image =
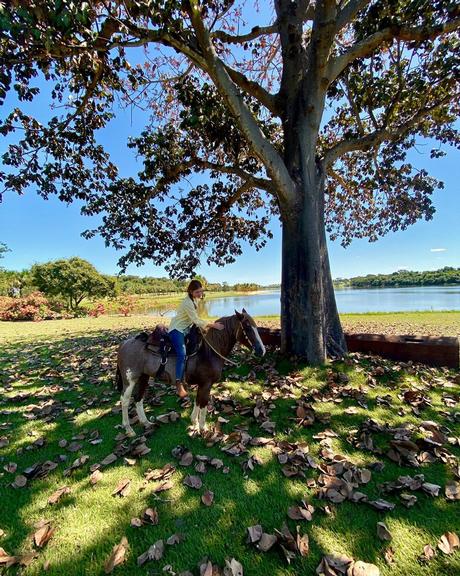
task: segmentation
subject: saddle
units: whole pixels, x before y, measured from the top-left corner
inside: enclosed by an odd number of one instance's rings
[[[162,364],[165,364],[168,356],[175,356],[176,354],[174,347],[170,339],[167,327],[161,324],[158,324],[151,333],[143,332],[136,336],[135,338],[145,342],[146,348],[161,355],[162,359]],[[186,353],[187,357],[191,356],[197,353],[202,343],[202,337],[201,333],[196,325],[193,325],[188,333],[185,337]]]

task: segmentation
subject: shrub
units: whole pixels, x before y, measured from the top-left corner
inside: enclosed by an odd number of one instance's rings
[[[118,308],[119,312],[125,316],[125,317],[132,313],[135,308],[137,304],[137,300],[132,296],[127,295],[118,299]]]
[[[89,315],[96,318],[101,315],[105,314],[107,312],[103,303],[98,303],[96,306],[89,311]]]
[[[46,319],[51,319],[59,316],[50,308],[50,304],[45,296],[39,292],[34,292],[32,294],[18,298],[11,298],[10,301],[0,315],[0,319],[7,321],[38,321]]]

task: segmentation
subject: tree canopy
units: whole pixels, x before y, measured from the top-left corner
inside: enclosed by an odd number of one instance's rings
[[[100,274],[88,261],[75,257],[67,260],[63,259],[50,262],[43,264],[37,264],[32,267],[31,274],[33,283],[42,292],[47,295],[63,297],[67,301],[69,310],[75,310],[83,300],[85,298],[101,296],[113,295],[114,289],[114,283]]]
[[[422,140],[429,144],[433,158],[443,155],[447,145],[459,145],[455,122],[459,112],[458,92],[460,7],[450,0],[277,0],[255,12],[253,2],[226,0],[136,0],[89,2],[34,0],[0,7],[0,99],[13,89],[21,103],[35,99],[40,90],[39,78],[46,78],[57,113],[46,123],[30,115],[23,104],[14,108],[0,126],[0,132],[10,139],[0,178],[5,188],[22,193],[31,185],[45,198],[54,193],[63,201],[82,200],[84,214],[102,214],[102,224],[85,235],[101,234],[107,244],[124,250],[121,266],[150,260],[167,267],[171,275],[181,277],[192,274],[201,261],[223,265],[234,261],[241,251],[243,239],[260,249],[270,239],[269,219],[279,216],[283,229],[282,320],[284,344],[321,362],[327,338],[343,348],[343,339],[334,302],[325,233],[347,245],[354,237],[373,239],[433,215],[432,191],[443,184],[428,175],[425,165],[413,166],[407,153]],[[120,103],[151,111],[151,118],[139,135],[128,141],[144,163],[140,174],[121,178],[107,151],[98,143],[97,132],[110,123]]]

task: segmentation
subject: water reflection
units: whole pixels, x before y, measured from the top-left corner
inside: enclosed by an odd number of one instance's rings
[[[448,310],[460,310],[460,286],[431,286],[429,287],[405,287],[374,289],[336,289],[335,293],[339,312],[344,313],[418,311],[429,310],[433,311]],[[254,294],[216,298],[206,298],[199,304],[205,309],[201,312],[213,317],[219,317],[233,314],[235,309],[239,311],[244,307],[252,316],[275,315],[280,314],[280,291],[267,291]],[[164,315],[169,317],[175,314],[172,310]],[[159,310],[151,310],[151,314],[156,314]]]

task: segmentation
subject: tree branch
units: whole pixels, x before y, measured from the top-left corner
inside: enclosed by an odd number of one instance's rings
[[[370,0],[349,0],[342,10],[338,13],[336,29],[338,32],[355,18],[356,14],[370,3]]]
[[[323,163],[326,170],[329,171],[331,165],[340,157],[348,152],[359,151],[367,151],[385,141],[395,140],[403,136],[408,131],[422,121],[436,109],[453,99],[452,95],[450,94],[434,105],[420,110],[415,114],[405,123],[392,129],[379,129],[360,138],[341,141],[325,153]]]
[[[276,97],[263,88],[259,83],[248,79],[245,75],[225,64],[224,63],[225,70],[233,81],[236,84],[244,91],[248,93],[254,97],[274,115],[279,116],[280,112],[277,103]]]
[[[255,154],[264,165],[268,173],[274,182],[280,202],[287,206],[294,206],[297,198],[296,189],[283,160],[274,146],[264,135],[257,121],[252,114],[228,73],[223,62],[217,56],[203,21],[201,11],[197,0],[189,0],[188,5],[190,18],[206,60],[208,72],[222,96],[227,103],[248,143]]]
[[[396,39],[411,42],[421,42],[429,40],[433,40],[442,35],[457,30],[460,26],[460,18],[456,18],[439,26],[427,27],[422,26],[413,28],[401,26],[394,26],[388,27],[371,35],[367,38],[353,45],[350,49],[340,56],[331,59],[328,68],[328,75],[329,82],[333,82],[350,63],[359,58],[362,58],[370,55],[383,43]]]
[[[256,26],[252,28],[251,32],[245,34],[239,35],[232,35],[222,30],[218,30],[210,34],[211,39],[215,38],[225,43],[229,43],[234,44],[239,43],[243,43],[247,42],[264,35],[268,35],[273,34],[278,32],[278,25],[276,21],[274,24],[268,26],[262,27]]]

